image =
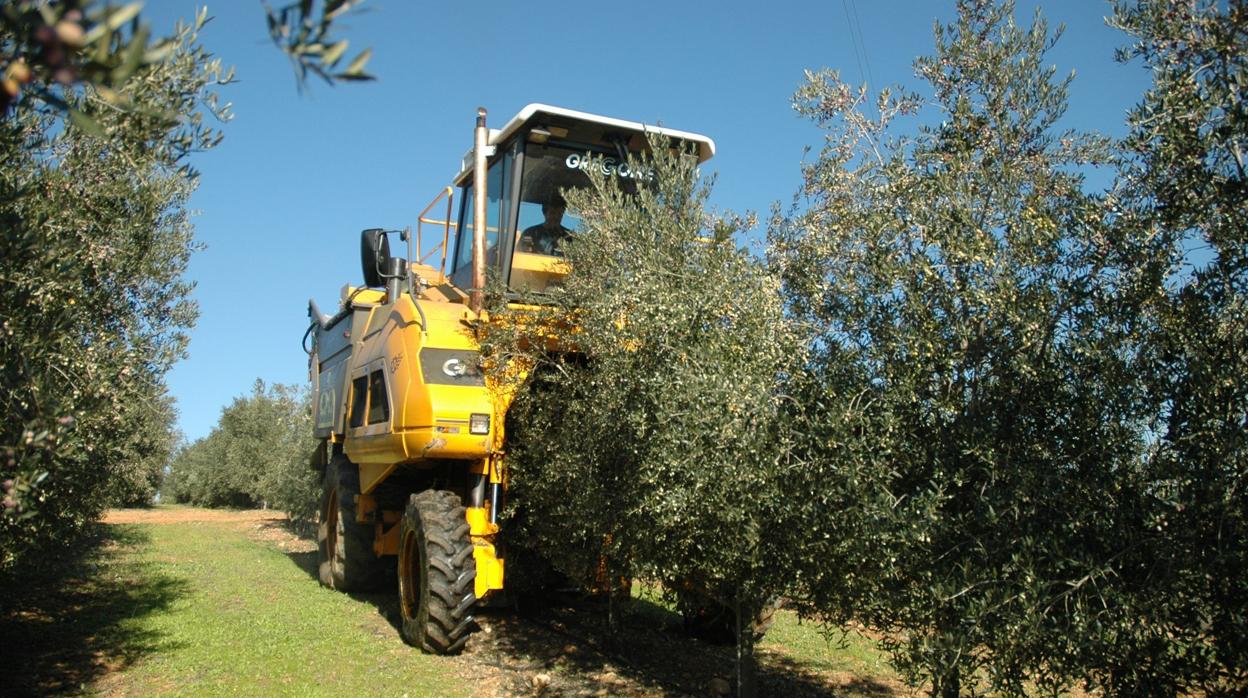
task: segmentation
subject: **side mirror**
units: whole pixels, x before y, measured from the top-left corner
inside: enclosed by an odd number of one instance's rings
[[[385,281],[382,275],[384,265],[390,256],[388,240],[384,229],[375,228],[362,230],[361,247],[361,261],[365,287],[380,287],[385,286]]]

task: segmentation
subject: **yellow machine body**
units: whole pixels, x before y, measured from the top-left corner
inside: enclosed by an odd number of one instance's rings
[[[386,555],[397,554],[399,511],[379,509],[371,494],[399,469],[431,468],[458,461],[466,472],[486,476],[486,483],[503,483],[501,423],[507,406],[497,400],[503,391],[491,390],[480,371],[473,325],[481,319],[456,297],[415,296],[401,292],[391,301],[383,291],[348,287],[343,290],[345,306],[351,309],[350,322],[342,321],[329,330],[344,338],[341,366],[329,366],[314,377],[318,421],[331,427],[327,437],[359,468],[361,497],[356,516],[360,523],[374,523],[377,529],[376,553]],[[467,516],[477,561],[476,592],[479,598],[503,586],[503,564],[493,543],[499,526],[491,523],[487,507],[469,507]],[[485,433],[473,433],[472,415],[488,417]],[[457,362],[453,371],[464,371],[461,376],[450,376],[443,369],[448,362]],[[314,352],[312,361],[319,365],[321,356]]]
[[[524,237],[540,227],[549,207],[562,202],[561,192],[584,185],[590,167],[638,183],[648,176],[644,169],[628,165],[627,156],[647,150],[646,132],[664,134],[701,162],[713,155],[714,142],[703,136],[542,105],[529,105],[500,130],[485,130],[483,111],[479,116],[476,144],[453,182],[419,215],[416,229],[402,232],[408,247],[406,259],[388,257],[388,245],[364,254],[365,279],[376,269],[371,287],[343,287],[337,314],[324,317],[313,302],[309,372],[312,384],[314,434],[323,441],[321,466],[338,453],[359,467],[359,490],[355,510],[356,522],[374,526],[373,553],[390,556],[399,553],[400,496],[438,481],[440,489],[457,491],[463,499],[476,563],[475,592],[479,600],[504,587],[505,568],[496,518],[506,483],[503,424],[516,384],[492,385],[482,370],[475,328],[489,319],[479,310],[485,268],[515,293],[541,293],[569,272],[557,250],[528,247]],[[571,233],[576,221],[564,221],[562,233]],[[426,246],[425,225],[436,230]],[[486,224],[479,231],[473,223],[484,215]],[[445,218],[430,213],[444,204]]]

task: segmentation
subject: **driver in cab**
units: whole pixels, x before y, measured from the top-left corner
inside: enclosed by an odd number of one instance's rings
[[[561,255],[560,247],[564,239],[572,233],[561,224],[566,208],[566,203],[560,194],[556,194],[542,204],[541,208],[544,218],[543,223],[531,226],[523,231],[518,242],[518,251],[554,256]]]

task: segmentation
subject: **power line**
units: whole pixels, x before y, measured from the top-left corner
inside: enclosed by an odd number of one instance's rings
[[[866,67],[868,82],[872,85],[876,85],[869,60],[869,51],[862,33],[861,24],[859,20],[856,4],[856,0],[849,0],[849,4],[853,11],[853,21],[858,34],[863,56],[862,59]]]
[[[847,27],[849,31],[851,42],[854,52],[854,56],[858,69],[860,81],[864,81],[867,79],[864,70],[863,61],[860,53],[859,38],[855,30],[855,24],[846,0],[841,0],[847,21]]]

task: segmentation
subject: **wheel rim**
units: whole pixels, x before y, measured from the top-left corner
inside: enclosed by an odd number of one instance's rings
[[[404,533],[400,550],[398,565],[398,577],[400,596],[401,613],[404,620],[411,620],[415,619],[418,602],[418,593],[416,588],[418,557],[417,544],[415,532],[409,530]]]
[[[337,559],[339,536],[339,516],[337,491],[335,487],[329,494],[326,510],[326,557],[332,569]]]

